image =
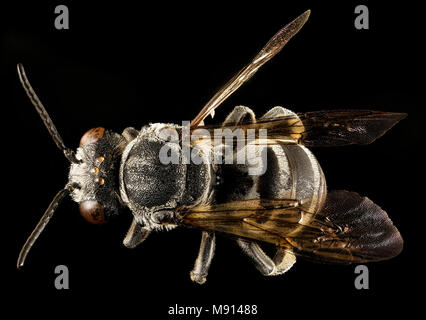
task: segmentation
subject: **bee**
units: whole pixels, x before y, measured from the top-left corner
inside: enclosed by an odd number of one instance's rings
[[[342,190],[327,190],[326,180],[320,165],[309,148],[371,143],[407,115],[400,113],[394,113],[365,110],[341,110],[295,113],[282,107],[274,107],[258,119],[250,108],[238,105],[220,125],[205,125],[204,120],[235,91],[280,51],[287,42],[302,28],[310,14],[308,10],[278,31],[248,65],[238,73],[208,101],[197,116],[186,125],[157,123],[144,126],[139,130],[129,127],[120,134],[99,127],[90,130],[83,135],[76,152],[66,147],[53,122],[28,81],[23,66],[18,64],[18,72],[22,85],[56,144],[70,162],[68,181],[63,189],[58,192],[21,250],[17,264],[18,268],[23,266],[28,252],[53,215],[60,202],[68,195],[79,204],[81,214],[88,221],[95,224],[103,224],[127,208],[133,213],[133,220],[123,242],[126,247],[133,248],[139,245],[154,231],[183,227],[200,229],[202,235],[200,249],[190,276],[197,284],[205,283],[215,250],[215,234],[219,233],[231,236],[253,261],[257,269],[265,276],[280,275],[289,270],[299,257],[317,262],[348,264],[384,260],[399,255],[404,241],[384,210],[367,198],[356,193]],[[211,140],[205,138],[219,129],[244,132],[266,130],[266,137],[256,136],[254,143],[265,156],[255,164],[230,162],[214,163],[210,161],[182,162],[184,148],[188,148],[202,160],[210,159],[216,151]],[[166,145],[170,147],[179,161],[166,164],[158,157]],[[269,257],[262,248],[262,244],[272,244],[276,250],[275,257]],[[173,141],[164,138],[162,129],[175,130],[178,138]],[[243,135],[248,144],[230,153],[234,155],[251,145]],[[220,142],[219,146],[228,147],[236,143],[234,138],[229,144]],[[253,167],[261,168],[260,173],[252,174]],[[190,132],[190,139],[183,139],[186,131]]]

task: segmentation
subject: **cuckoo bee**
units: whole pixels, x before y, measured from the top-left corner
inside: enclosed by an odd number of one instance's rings
[[[307,21],[310,11],[306,11],[276,33],[250,63],[238,73],[208,101],[199,114],[186,127],[159,123],[143,126],[140,131],[128,127],[120,134],[96,127],[84,134],[76,151],[67,148],[51,119],[29,83],[22,65],[18,65],[19,77],[24,88],[57,146],[71,163],[67,184],[56,195],[20,252],[17,265],[22,267],[30,249],[51,218],[61,201],[68,195],[79,204],[81,215],[91,223],[99,224],[104,223],[127,207],[133,213],[133,221],[123,242],[126,247],[133,248],[139,245],[154,231],[182,227],[195,228],[201,231],[201,245],[193,269],[190,273],[191,279],[200,284],[204,283],[214,254],[216,233],[230,235],[253,261],[259,271],[265,275],[280,275],[290,269],[298,257],[320,262],[341,263],[358,263],[388,259],[400,253],[403,243],[400,234],[386,213],[369,199],[352,192],[340,190],[327,190],[326,180],[320,165],[309,148],[371,143],[403,118],[406,114],[362,110],[339,110],[296,113],[281,107],[275,107],[257,119],[251,109],[238,105],[220,125],[204,125],[204,120],[234,92],[254,75],[257,70],[276,55]],[[180,143],[182,130],[212,132],[217,129],[267,129],[267,138],[258,143],[268,155],[258,165],[265,167],[258,176],[248,174],[251,164],[215,164],[205,161],[198,163],[162,163],[158,157],[162,147],[169,142],[159,134],[163,128],[175,128],[180,137],[172,147],[180,159],[183,147]],[[203,139],[203,134],[199,134],[185,143],[205,159],[212,151],[212,146]],[[266,242],[276,247],[276,254],[271,259],[260,246]]]

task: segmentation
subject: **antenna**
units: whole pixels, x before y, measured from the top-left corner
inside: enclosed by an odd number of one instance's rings
[[[48,113],[36,94],[29,81],[26,75],[23,65],[20,62],[17,67],[19,78],[24,89],[27,95],[30,99],[36,110],[40,116],[43,122],[57,146],[61,150],[62,150],[66,158],[72,163],[79,163],[81,162],[77,159],[73,150],[66,147],[61,137]]]

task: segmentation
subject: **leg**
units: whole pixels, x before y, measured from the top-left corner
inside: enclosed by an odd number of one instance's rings
[[[274,107],[264,114],[260,119],[271,119],[284,116],[292,115],[296,114],[292,111],[279,106],[275,106],[277,107]]]
[[[222,126],[235,126],[239,125],[243,123],[255,123],[256,121],[255,115],[253,111],[249,108],[244,106],[236,106],[233,110],[226,118],[222,124]],[[234,154],[234,160],[236,160],[241,147],[238,143],[233,142],[232,146]],[[231,147],[225,144],[225,148]],[[226,154],[229,151],[225,151]]]
[[[151,231],[141,225],[137,223],[135,219],[133,219],[132,223],[125,238],[124,237],[123,244],[128,248],[134,248],[145,240],[149,235]]]
[[[258,244],[252,241],[247,240],[239,238],[237,241],[238,244],[243,250],[254,262],[256,267],[262,274],[266,276],[270,276],[279,275],[284,273],[290,269],[296,261],[296,257],[293,253],[286,251],[282,248],[278,248],[275,256],[273,260],[265,254]]]
[[[273,260],[275,264],[276,268],[276,272],[275,275],[279,275],[284,273],[288,271],[295,263],[296,261],[296,257],[294,253],[284,249],[285,248],[278,248]]]
[[[224,126],[229,125],[237,125],[243,122],[255,122],[255,117],[254,113],[250,108],[242,106],[236,106],[232,112],[228,115],[223,123]]]
[[[214,255],[215,245],[215,233],[211,232],[203,231],[199,253],[197,258],[193,269],[190,273],[191,280],[200,284],[205,283],[209,268],[212,261]]]

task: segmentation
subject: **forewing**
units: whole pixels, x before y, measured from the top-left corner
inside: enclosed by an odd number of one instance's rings
[[[260,52],[255,57],[249,64],[238,73],[223,87],[213,96],[194,119],[191,123],[192,128],[196,127],[210,114],[214,115],[214,110],[234,92],[244,83],[248,81],[257,71],[262,66],[276,55],[284,46],[302,27],[309,17],[310,11],[308,10],[284,27],[274,35]]]
[[[331,191],[321,212],[316,214],[305,211],[302,204],[295,200],[268,200],[262,199],[238,201],[215,205],[180,209],[182,224],[207,230],[222,232],[231,235],[268,243],[290,249],[296,254],[308,259],[328,263],[355,263],[388,259],[398,254],[402,248],[402,238],[384,211],[370,200],[355,193],[344,191]]]
[[[352,144],[370,144],[385,133],[398,122],[402,119],[406,117],[406,113],[398,113],[364,110],[334,110],[330,111],[320,111],[303,113],[299,115],[305,129],[301,139],[304,145],[309,146],[340,146]]]
[[[236,201],[220,204],[198,206],[193,208],[180,208],[179,212],[182,219],[182,223],[187,226],[199,228],[206,230],[222,232],[231,235],[271,243],[278,246],[287,246],[284,234],[291,233],[300,217],[299,209],[295,208],[297,201],[289,200],[266,200],[256,199],[254,200],[248,200]],[[254,226],[251,222],[252,219],[265,222],[272,219],[274,217],[281,222],[280,228],[277,232],[273,232]]]
[[[247,133],[249,129],[253,130],[257,139],[261,129],[266,129],[267,139],[263,139],[263,143],[273,144],[278,142],[283,143],[297,143],[312,147],[318,147],[341,146],[353,144],[370,144],[382,135],[407,115],[403,113],[398,113],[364,110],[332,110],[328,111],[317,111],[290,115],[266,120],[260,120],[255,123],[244,123],[237,126],[203,126],[191,131],[192,137],[193,145],[206,138],[206,132],[209,137],[217,133],[215,130],[219,129],[223,131],[227,129],[233,130],[242,129],[244,133],[244,140],[250,136]],[[262,139],[257,142],[262,144]]]

